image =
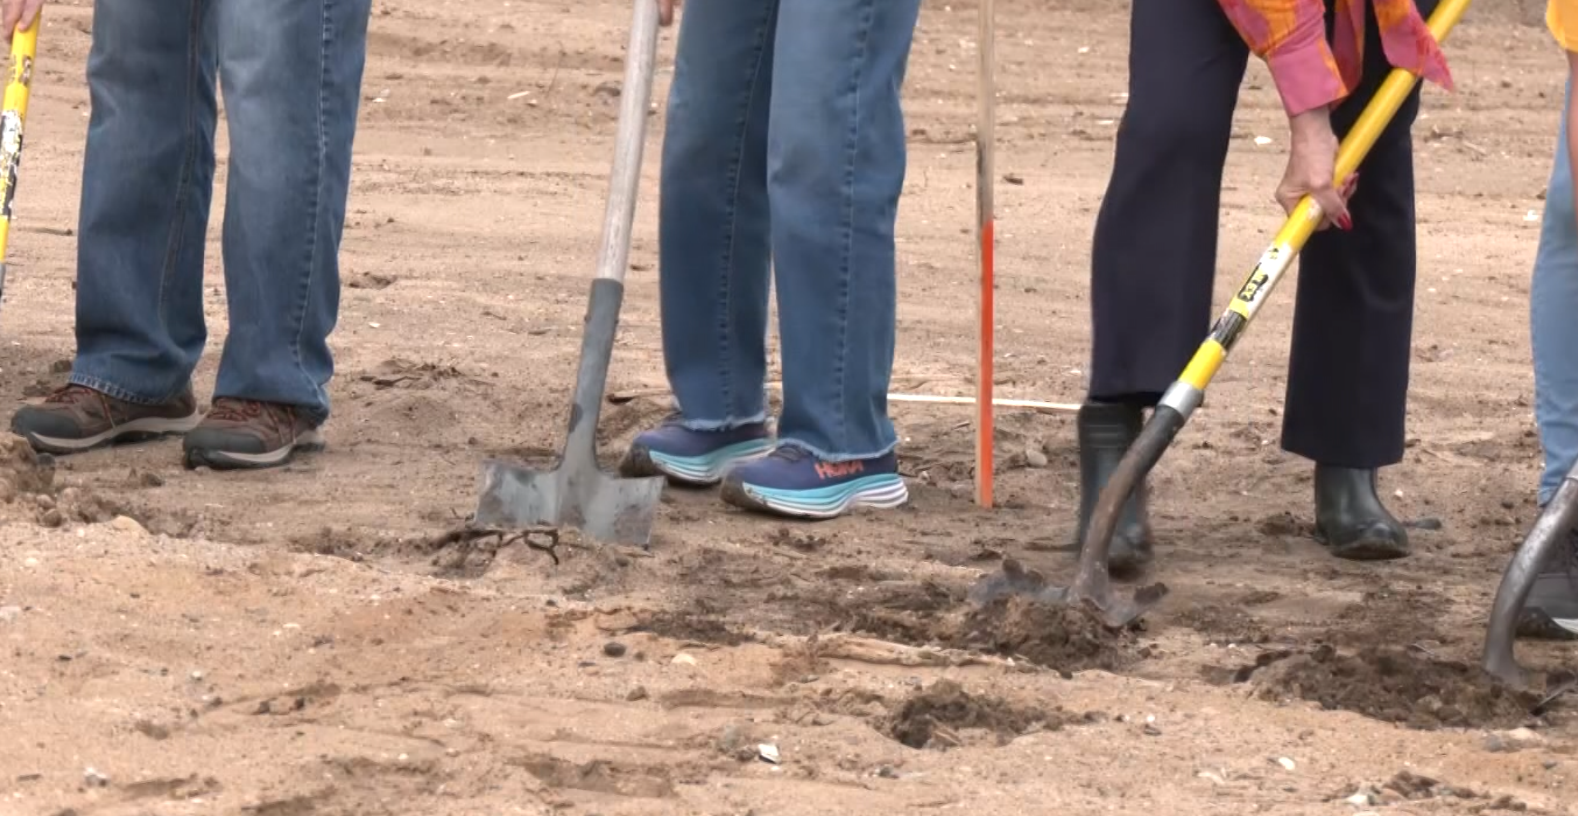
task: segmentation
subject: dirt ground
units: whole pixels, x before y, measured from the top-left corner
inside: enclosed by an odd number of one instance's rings
[[[1002,411],[998,508],[984,512],[968,502],[972,446],[966,410],[897,405],[912,508],[801,527],[727,511],[712,493],[667,492],[650,552],[590,548],[574,538],[445,543],[475,502],[480,460],[496,453],[542,464],[561,440],[606,188],[629,7],[617,1],[381,0],[376,9],[344,256],[345,284],[328,451],[276,472],[235,475],[181,470],[175,441],[39,463],[14,445],[0,446],[0,814],[20,816],[502,814],[1270,813],[1301,814],[1570,813],[1578,780],[1578,719],[1483,685],[1472,671],[1498,574],[1532,515],[1538,465],[1526,324],[1529,273],[1561,97],[1563,65],[1530,3],[1484,0],[1447,44],[1460,91],[1429,89],[1418,129],[1420,271],[1408,458],[1382,477],[1393,507],[1414,526],[1415,557],[1386,565],[1336,562],[1312,538],[1310,467],[1276,447],[1293,287],[1280,290],[1155,478],[1158,567],[1173,593],[1135,632],[1109,635],[1021,601],[973,607],[965,591],[1007,556],[1058,577],[1069,575],[1077,470],[1069,417]],[[1127,2],[1000,0],[1000,394],[1072,403],[1082,395],[1087,347],[1088,242],[1123,104]],[[907,85],[911,165],[900,225],[899,388],[967,395],[972,368],[974,3],[926,3]],[[19,404],[63,380],[70,366],[75,212],[88,99],[82,76],[92,8],[79,0],[51,5],[41,48],[0,342],[0,391]],[[1269,196],[1283,152],[1280,107],[1258,63],[1246,81],[1225,190],[1220,297],[1237,285],[1280,221]],[[655,163],[674,36],[666,31],[627,302],[611,385],[620,390],[662,387],[655,281]],[[604,412],[604,451],[611,457],[667,404],[644,396]],[[208,306],[214,350],[197,375],[205,397],[226,325],[215,206]],[[1573,664],[1573,646],[1523,647],[1525,661],[1554,672]]]

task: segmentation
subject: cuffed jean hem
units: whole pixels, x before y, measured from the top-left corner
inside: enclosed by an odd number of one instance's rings
[[[741,418],[728,417],[720,420],[708,419],[695,419],[681,416],[680,425],[688,430],[705,432],[714,431],[727,431],[751,425],[765,423],[768,415],[763,411],[749,417]]]
[[[777,440],[779,445],[797,448],[807,452],[823,462],[839,462],[860,461],[872,459],[886,455],[896,449],[897,441],[875,452],[863,453],[833,453],[826,450],[797,439],[786,437],[781,437]]]
[[[88,374],[79,373],[74,371],[68,380],[70,384],[85,387],[104,394],[113,399],[133,404],[150,406],[161,405],[171,401],[184,392],[189,385],[184,385],[172,393],[159,397],[148,397],[128,390],[104,379]]]

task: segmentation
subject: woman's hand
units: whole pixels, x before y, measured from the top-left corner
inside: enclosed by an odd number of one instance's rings
[[[44,0],[3,0],[3,5],[0,5],[0,26],[3,26],[5,42],[9,43],[15,31],[29,29],[36,21]]]
[[[1335,162],[1339,142],[1331,126],[1329,109],[1323,107],[1290,117],[1291,146],[1285,175],[1274,193],[1277,201],[1290,215],[1305,195],[1311,195],[1325,217],[1318,229],[1324,229],[1333,224],[1344,230],[1351,229],[1352,223],[1347,204],[1357,187],[1357,172],[1350,176],[1340,189],[1334,186]]]

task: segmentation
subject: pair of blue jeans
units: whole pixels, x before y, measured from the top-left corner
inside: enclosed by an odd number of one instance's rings
[[[215,173],[216,85],[222,87],[230,143],[222,243],[229,321],[214,396],[290,404],[322,422],[330,411],[325,386],[334,371],[327,339],[336,324],[340,291],[338,255],[345,213],[371,0],[100,0],[95,6],[87,75],[92,108],[86,143],[78,236],[77,354],[70,381],[134,403],[160,404],[185,390],[208,338],[203,311],[204,249]]]
[[[662,156],[660,203],[660,281],[663,347],[667,372],[685,426],[695,430],[727,429],[765,421],[769,285],[776,285],[782,350],[783,406],[777,429],[779,441],[806,449],[827,462],[866,459],[887,453],[897,445],[886,400],[894,353],[896,293],[894,228],[906,167],[906,132],[901,107],[901,91],[920,0],[687,0],[683,8]]]
[[[1539,485],[1539,501],[1542,506],[1548,502],[1578,458],[1578,207],[1575,202],[1568,142],[1567,110],[1571,103],[1571,88],[1569,83],[1561,117],[1531,285],[1531,328],[1535,383],[1535,410],[1544,456],[1544,469]]]

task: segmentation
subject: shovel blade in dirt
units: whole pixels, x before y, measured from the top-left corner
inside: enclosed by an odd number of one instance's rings
[[[473,523],[484,526],[508,528],[535,527],[574,528],[598,542],[646,547],[665,478],[621,478],[599,470],[596,454],[596,432],[622,305],[657,50],[658,5],[650,0],[632,0],[633,12],[610,183],[596,273],[591,285],[567,438],[562,456],[553,470],[539,471],[497,460],[484,462],[481,493]]]
[[[572,527],[598,542],[647,547],[655,513],[664,484],[663,477],[634,479],[610,477],[593,466],[571,468],[563,465],[548,472],[535,471],[505,461],[489,459],[483,463],[483,487],[475,521],[481,525],[506,528],[547,527]]]
[[[1569,546],[1569,537],[1578,519],[1578,465],[1566,476],[1553,498],[1548,502],[1506,569],[1493,602],[1484,649],[1482,666],[1489,675],[1512,688],[1522,691],[1531,685],[1529,673],[1516,661],[1515,646],[1518,626],[1526,603],[1543,565],[1562,546]]]

